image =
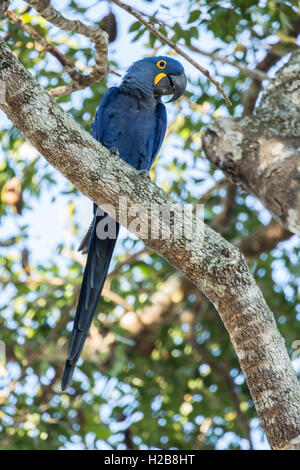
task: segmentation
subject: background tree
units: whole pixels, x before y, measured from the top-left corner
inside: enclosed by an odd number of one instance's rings
[[[212,305],[181,275],[160,257],[146,249],[141,241],[131,237],[119,243],[116,261],[106,286],[84,355],[70,395],[60,393],[60,383],[67,341],[81,278],[83,258],[76,254],[76,247],[90,220],[90,206],[75,189],[42,160],[4,116],[1,121],[1,232],[0,243],[2,296],[0,301],[1,323],[1,339],[6,342],[7,364],[2,370],[1,442],[4,448],[54,448],[74,446],[88,448],[236,448],[259,447],[261,432],[248,389],[224,327]],[[219,80],[233,104],[228,109],[221,94],[188,63],[184,62],[190,78],[189,90],[171,113],[167,140],[152,175],[163,189],[183,203],[205,202],[205,221],[242,249],[270,308],[276,313],[280,330],[291,353],[299,336],[298,271],[298,239],[274,221],[259,201],[228,181],[219,170],[214,171],[200,151],[202,127],[218,118],[251,114],[263,83],[297,46],[298,24],[298,2],[173,2],[172,6],[143,1],[137,3],[145,20],[190,54],[194,60],[203,62]],[[109,74],[106,82],[101,80],[101,62],[93,69],[94,45],[98,53],[102,46],[100,37],[93,40],[62,31],[48,23],[22,2],[12,3],[1,24],[2,35],[25,66],[51,93],[65,110],[88,131],[96,107],[107,86],[120,80]],[[143,25],[123,13],[111,2],[65,2],[55,6],[68,17],[76,17],[86,24],[105,25],[112,41],[109,52],[112,72],[121,73],[132,59],[171,51]],[[61,207],[68,207],[69,219],[64,226],[72,236],[58,229],[49,233],[36,227],[44,222],[41,213],[49,210],[49,199],[55,208],[54,226]],[[92,74],[96,81],[92,85],[78,75],[81,71]],[[123,59],[125,38],[132,43],[124,49],[135,56]],[[36,240],[37,234],[47,241],[48,251]],[[121,30],[115,43],[116,30]]]

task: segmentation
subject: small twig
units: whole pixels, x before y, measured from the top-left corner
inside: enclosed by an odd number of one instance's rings
[[[200,65],[178,46],[172,41],[159,31],[150,23],[143,16],[130,6],[126,4],[119,0],[109,0],[112,2],[118,5],[118,6],[132,15],[150,31],[163,42],[167,44],[196,68],[204,75],[215,85],[217,89],[223,96],[228,106],[232,104],[219,82],[210,75],[209,71]]]
[[[131,255],[127,256],[125,260],[119,263],[118,264],[112,272],[108,275],[107,279],[110,279],[118,274],[126,264],[131,265],[137,258],[142,256],[146,254],[149,254],[149,250],[145,247],[144,248],[137,252]]]
[[[63,279],[59,277],[47,277],[36,275],[32,276],[28,276],[25,280],[21,281],[20,282],[29,286],[35,287],[37,283],[38,284],[49,285],[57,287],[63,286],[68,282]],[[0,277],[0,283],[5,284],[3,285],[8,284],[12,282],[10,278]]]
[[[7,390],[5,391],[1,391],[0,394],[0,405],[3,405],[8,397],[13,392],[15,387],[19,380],[13,380],[9,385]]]
[[[87,86],[76,82],[69,85],[65,85],[56,87],[49,90],[50,95],[54,98],[55,98],[68,95],[76,91],[86,88],[88,85]]]
[[[140,10],[136,10],[138,13],[145,17],[149,18],[149,22],[152,24],[157,24],[161,26],[165,26],[165,23],[161,20],[157,18],[153,18],[153,17],[155,14],[155,13],[152,15]]]
[[[267,226],[261,226],[255,231],[241,239],[236,241],[236,247],[237,245],[248,259],[254,259],[259,257],[262,252],[267,253],[274,249],[281,242],[291,238],[294,234],[285,228],[276,221],[272,220]]]
[[[71,259],[79,264],[83,267],[85,266],[86,262],[86,257],[84,256],[80,253],[71,249],[67,248],[63,248],[61,252],[63,255]]]
[[[266,73],[268,71],[280,60],[281,56],[280,50],[285,43],[286,42],[282,40],[280,40],[275,43],[271,45],[267,53],[263,59],[256,65],[256,70]],[[257,100],[262,87],[262,82],[254,78],[252,82],[248,88],[242,99],[244,107],[243,116],[249,115],[253,112]],[[291,22],[291,27],[288,34],[290,38],[296,38],[300,31],[300,18],[298,14]]]
[[[229,227],[233,217],[236,205],[236,201],[235,200],[237,192],[237,185],[234,184],[227,180],[227,189],[225,198],[223,200],[223,207],[221,212],[212,222],[210,226],[215,230],[224,233],[225,229]]]

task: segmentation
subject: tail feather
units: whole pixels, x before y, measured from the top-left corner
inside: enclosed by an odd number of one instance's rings
[[[94,315],[98,304],[114,249],[120,225],[116,223],[116,238],[98,239],[96,232],[97,222],[107,215],[105,213],[103,217],[95,215],[90,235],[87,263],[85,269],[77,307],[73,329],[69,346],[62,382],[62,390],[64,390],[70,385],[76,364],[79,358],[87,336]]]

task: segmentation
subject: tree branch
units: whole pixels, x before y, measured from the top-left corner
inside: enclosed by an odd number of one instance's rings
[[[195,46],[196,45],[190,45],[188,46],[190,50],[197,53],[211,58],[212,60],[221,62],[222,63],[227,64],[239,69],[242,73],[260,82],[264,80],[269,80],[269,77],[262,71],[258,69],[250,69],[245,66],[244,66],[237,62],[231,60],[226,57],[222,57],[212,52],[208,52]]]
[[[225,64],[227,64],[239,69],[243,73],[248,76],[259,81],[262,81],[269,78],[264,72],[254,69],[250,69],[244,66],[237,62],[231,60],[226,57],[222,57],[212,52],[208,52],[197,47],[195,45],[189,44],[188,47],[190,50],[199,54],[209,57],[215,61],[219,61]],[[153,17],[146,13],[139,10],[136,10],[137,13],[144,17],[149,18],[149,24],[158,24],[159,26],[163,26],[172,29],[166,22],[162,20],[157,18],[153,19]]]
[[[94,42],[96,51],[95,66],[91,73],[85,76],[81,75],[77,72],[71,70],[68,61],[65,65],[73,76],[75,83],[66,86],[56,87],[50,91],[51,96],[55,97],[62,96],[89,86],[96,82],[102,81],[106,76],[108,72],[107,52],[108,40],[108,34],[99,28],[88,26],[78,20],[71,20],[66,18],[59,12],[52,7],[49,0],[25,0],[29,5],[37,10],[39,14],[49,22],[63,30],[83,35],[89,38]]]
[[[274,448],[300,448],[300,389],[282,338],[276,326],[273,315],[267,306],[248,268],[242,253],[190,212],[185,211],[186,221],[182,222],[183,207],[151,182],[140,176],[136,170],[110,152],[86,132],[63,111],[22,65],[0,37],[0,78],[5,84],[5,102],[0,103],[0,107],[23,134],[44,156],[47,160],[81,191],[118,221],[144,240],[148,247],[161,255],[195,284],[213,303],[229,333],[270,445]],[[153,216],[153,208],[167,208],[172,214],[172,228],[176,231],[177,237],[148,237],[149,221],[164,231],[167,224],[164,218]],[[136,203],[141,211],[137,230],[136,219]],[[178,227],[182,228],[183,235],[178,237]]]
[[[286,44],[287,41],[280,40],[273,44],[270,48],[267,53],[265,57],[257,64],[256,69],[259,73],[266,73],[272,67],[281,59],[282,55],[282,50]],[[244,107],[243,116],[245,116],[253,112],[257,99],[262,87],[262,81],[254,77],[249,87],[243,97],[243,103]],[[289,37],[296,38],[300,32],[300,18],[295,17],[297,18],[291,21],[291,25],[288,32]]]

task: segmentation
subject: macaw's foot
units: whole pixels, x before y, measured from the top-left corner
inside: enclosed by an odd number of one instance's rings
[[[119,152],[117,148],[115,147],[111,147],[109,150],[111,155],[114,156],[119,156]]]
[[[148,170],[144,169],[140,170],[138,170],[138,173],[143,177],[150,179],[150,174]]]

